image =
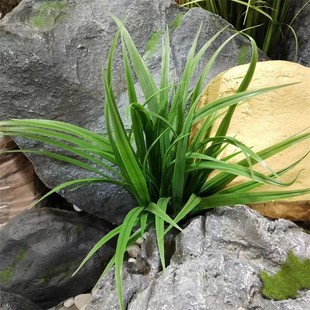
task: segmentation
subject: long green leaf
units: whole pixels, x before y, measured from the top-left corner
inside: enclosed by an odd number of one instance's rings
[[[121,32],[122,37],[127,47],[133,66],[142,89],[146,98],[147,99],[155,93],[159,91],[154,80],[151,73],[146,64],[140,55],[131,37],[121,21],[113,15],[112,17],[118,26]],[[157,96],[148,102],[149,109],[154,112],[158,112],[159,110],[158,98]]]
[[[100,183],[109,183],[118,185],[124,187],[125,189],[128,188],[125,183],[109,178],[99,177],[101,178],[86,178],[82,179],[82,178],[69,181],[63,183],[57,186],[52,189],[47,193],[33,203],[33,205],[37,204],[52,194],[61,190],[67,187],[68,187],[79,184],[79,188],[81,184],[82,185],[84,186],[89,184]]]
[[[109,241],[113,238],[120,233],[121,229],[121,225],[120,225],[101,238],[93,247],[89,252],[77,269],[75,271],[72,276],[73,277],[87,262],[97,251]],[[110,262],[111,264],[113,257]]]
[[[122,310],[124,309],[123,295],[122,288],[122,270],[124,254],[126,250],[131,234],[133,227],[137,224],[137,220],[140,214],[145,209],[142,207],[136,207],[128,212],[124,220],[120,230],[116,248],[115,257],[115,276],[117,292],[119,298],[120,306]]]
[[[112,74],[112,65],[116,42],[114,41],[110,51],[107,70],[103,75],[105,90],[105,116],[109,139],[115,155],[118,165],[131,189],[139,204],[146,205],[150,200],[147,183],[138,162],[134,151],[132,145],[131,145],[117,107],[112,88],[112,82],[111,78]]]
[[[264,160],[269,158],[300,142],[310,139],[310,133],[305,133],[297,135],[288,138],[272,146],[266,148],[258,152],[257,151],[257,155]],[[205,184],[201,190],[201,195],[205,196],[204,195],[208,193],[214,193],[223,189],[232,181],[236,178],[236,175],[230,175],[224,172],[217,175],[210,180]],[[239,165],[246,166],[248,161],[242,160],[237,163]]]
[[[155,216],[155,224],[157,241],[161,262],[163,269],[164,271],[166,267],[165,264],[165,253],[164,234],[164,220],[159,216]],[[158,208],[160,208],[165,214],[167,211],[167,207],[169,202],[171,198],[160,198],[156,204]],[[154,206],[155,208],[155,203]]]
[[[300,189],[302,190],[278,191],[252,192],[242,193],[244,192],[238,193],[221,194],[213,195],[208,197],[202,198],[201,202],[195,210],[195,212],[209,209],[222,206],[230,206],[238,204],[248,204],[261,203],[273,201],[290,198],[310,193],[310,189]]]
[[[96,145],[99,147],[104,147],[112,156],[112,150],[108,139],[81,127],[71,124],[59,121],[52,120],[38,119],[14,119],[7,121],[0,121],[1,132],[2,131],[10,130],[10,126],[24,126],[32,128],[38,128],[54,130],[82,138],[83,139],[90,142],[94,145]]]
[[[174,222],[177,223],[187,216],[187,215],[191,213],[201,201],[201,198],[197,196],[194,194],[192,194],[187,202],[179,212],[174,219]],[[174,226],[170,225],[169,226],[164,232],[162,237],[168,233],[173,227]]]
[[[175,221],[170,217],[161,209],[156,206],[156,204],[151,202],[145,210],[150,212],[164,220],[164,221],[168,223],[179,230],[182,231],[182,228],[175,223]]]

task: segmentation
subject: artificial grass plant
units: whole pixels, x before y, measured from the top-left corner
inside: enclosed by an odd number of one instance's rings
[[[56,151],[23,150],[48,156],[81,167],[94,173],[96,177],[72,180],[56,187],[41,199],[68,186],[78,187],[96,182],[109,182],[122,186],[136,198],[137,206],[128,212],[122,224],[103,237],[94,247],[83,261],[77,272],[98,249],[112,238],[117,237],[117,244],[115,254],[103,272],[103,277],[114,264],[116,285],[121,309],[125,308],[122,292],[122,268],[125,250],[149,228],[155,227],[162,265],[165,269],[164,236],[172,227],[182,230],[178,223],[202,211],[225,205],[229,205],[263,202],[301,195],[310,191],[310,189],[298,190],[282,190],[270,192],[251,192],[251,190],[265,184],[270,184],[282,187],[290,185],[294,180],[288,183],[282,182],[279,177],[296,165],[298,161],[279,171],[273,171],[267,167],[266,174],[255,171],[253,165],[258,164],[266,167],[264,160],[310,137],[310,133],[302,133],[271,146],[257,153],[236,139],[226,135],[234,111],[239,102],[284,86],[270,87],[253,91],[246,91],[254,72],[257,59],[257,49],[254,40],[249,37],[252,47],[252,55],[248,70],[236,94],[215,101],[198,110],[196,108],[204,88],[204,81],[217,56],[221,51],[237,33],[233,35],[218,48],[202,71],[195,87],[191,90],[190,83],[201,59],[211,45],[225,29],[219,32],[196,52],[200,29],[188,54],[182,77],[176,82],[170,80],[170,60],[169,31],[167,30],[162,46],[162,58],[161,77],[158,85],[136,47],[130,35],[122,23],[114,17],[119,29],[110,49],[107,66],[103,73],[105,93],[105,117],[107,134],[94,133],[74,125],[57,121],[41,120],[12,120],[0,122],[2,134],[33,139],[66,151],[74,156],[60,154]],[[112,81],[114,53],[120,38],[131,121],[131,130],[126,130],[118,109]],[[234,155],[221,157],[222,152],[228,144],[236,145],[244,159],[233,163]],[[218,114],[226,114],[214,135],[210,135]],[[139,102],[134,83],[136,77],[144,94],[144,100]],[[229,185],[238,176],[245,176],[249,182],[236,186]],[[195,136],[191,136],[193,125],[202,123]],[[210,173],[215,170],[219,172],[215,177]]]

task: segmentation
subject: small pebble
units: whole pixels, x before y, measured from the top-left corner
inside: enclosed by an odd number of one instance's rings
[[[131,256],[128,260],[128,263],[132,263],[136,264],[136,259],[135,258],[131,258]]]
[[[55,307],[55,310],[79,310],[76,306],[75,304],[71,305],[70,307],[66,307],[63,305],[59,305]]]
[[[73,205],[74,210],[78,212],[79,212],[83,211],[75,205]]]
[[[141,237],[139,238],[135,241],[135,243],[140,246],[142,245],[144,241],[143,237]]]
[[[65,301],[64,302],[63,304],[65,308],[68,308],[72,306],[75,302],[74,303],[74,298],[72,297],[70,298]]]
[[[81,294],[77,296],[74,299],[75,304],[78,309],[81,310],[83,309],[81,308],[88,304],[88,302],[89,302],[92,295],[90,294]]]
[[[136,258],[140,251],[140,247],[136,244],[134,244],[127,249],[127,254],[128,252],[129,257],[134,258]]]

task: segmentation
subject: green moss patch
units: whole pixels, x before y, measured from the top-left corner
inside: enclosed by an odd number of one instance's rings
[[[152,55],[156,50],[158,45],[163,34],[162,32],[154,32],[151,36],[148,42],[147,43],[145,51],[145,58],[146,58]]]
[[[263,283],[263,290],[262,292],[264,296],[270,299],[279,300],[284,300],[290,298],[296,298],[299,290],[306,289],[310,289],[310,259],[302,260],[295,256],[294,252],[289,252],[286,262],[281,266],[279,271],[274,275],[270,275],[265,272],[261,272],[260,277]]]
[[[63,10],[66,6],[66,3],[63,1],[46,1],[41,4],[37,9],[34,14],[34,15],[30,20],[31,25],[36,28],[45,29],[49,29],[53,27],[55,23],[56,18],[58,18],[61,14]]]
[[[176,18],[172,21],[174,22],[172,22],[170,27],[174,30],[178,28],[181,24],[184,17],[184,14],[180,13],[181,14],[178,14]]]
[[[26,248],[24,247],[22,247],[17,254],[15,258],[11,264],[4,269],[5,270],[0,271],[0,281],[4,283],[6,283],[10,281],[13,276],[14,275],[17,264],[25,257],[26,252]]]

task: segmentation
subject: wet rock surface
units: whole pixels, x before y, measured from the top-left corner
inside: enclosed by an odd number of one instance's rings
[[[72,278],[73,273],[97,241],[113,228],[109,223],[89,216],[67,211],[49,208],[30,210],[16,217],[0,230],[0,290],[21,295],[31,300],[43,308],[47,308],[57,304],[61,301],[84,292],[90,291],[97,281],[100,272],[114,253],[114,244],[110,243],[101,248],[87,264]]]
[[[130,310],[140,309],[142,310],[171,309],[179,310],[184,309],[198,310],[207,309],[215,310],[237,309],[300,310],[309,309],[310,299],[310,291],[302,291],[296,300],[273,301],[263,298],[261,293],[262,285],[259,278],[259,272],[263,270],[273,274],[279,269],[279,265],[285,261],[288,253],[291,249],[299,258],[310,258],[310,236],[292,222],[283,219],[272,221],[263,217],[256,212],[244,206],[223,208],[192,220],[186,228],[176,238],[175,251],[172,256],[170,264],[165,271],[158,272],[158,251],[154,250],[152,255],[149,254],[148,262],[151,270],[157,270],[151,275],[136,275],[130,278],[130,286],[136,290],[130,294],[131,298],[126,295],[128,291],[127,281],[128,275],[126,269],[124,277],[125,302]],[[105,302],[112,292],[117,294],[108,277],[102,281],[94,299],[86,309],[91,310],[106,310],[109,304]],[[155,249],[155,236],[153,240]]]
[[[144,1],[134,0],[103,1],[99,0],[53,1],[24,0],[0,21],[0,38],[1,42],[0,53],[0,92],[1,110],[0,119],[21,118],[46,118],[70,122],[97,132],[105,132],[103,109],[104,92],[102,87],[101,70],[105,66],[109,49],[117,28],[110,15],[113,14],[124,21],[139,50],[147,61],[154,76],[159,77],[161,62],[161,38],[168,25],[171,33],[171,74],[175,76],[177,81],[182,73],[188,51],[199,28],[202,24],[199,47],[229,23],[224,20],[202,9],[197,8],[188,11],[178,6],[169,0],[150,0]],[[67,200],[81,209],[114,223],[120,223],[127,211],[135,205],[133,198],[124,190],[111,184],[94,184],[75,191],[64,189],[61,193]],[[91,176],[89,172],[61,163],[29,153],[38,175],[50,189],[64,181]],[[207,82],[220,72],[238,64],[248,62],[250,53],[250,45],[245,38],[238,36],[223,50],[210,73]],[[127,104],[121,58],[121,53],[117,49],[114,72],[116,98],[123,117]],[[200,70],[219,45],[231,35],[231,31],[227,29],[209,50],[199,67]],[[41,144],[18,139],[19,146],[23,149],[40,148]]]

